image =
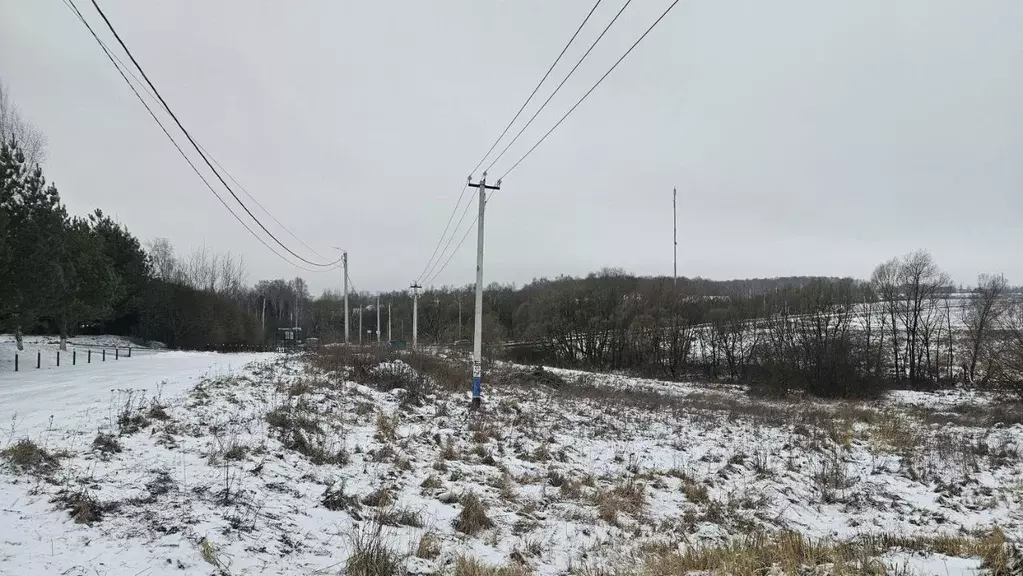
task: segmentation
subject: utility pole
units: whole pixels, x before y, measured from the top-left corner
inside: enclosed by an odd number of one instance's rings
[[[673,289],[677,296],[677,199],[677,188],[673,188],[673,242],[674,246],[673,269]]]
[[[476,186],[478,190],[478,223],[477,258],[475,297],[475,308],[472,377],[472,400],[471,409],[479,409],[481,405],[482,383],[482,342],[483,282],[484,230],[484,219],[487,190],[499,190],[501,182],[499,179],[496,186],[487,186],[486,181],[487,172],[484,172],[478,184],[472,184],[470,179],[469,186]]]
[[[359,335],[358,342],[360,346],[362,345],[363,333],[363,325],[362,321],[363,315],[363,309],[360,304],[359,312],[358,317],[359,315]]]
[[[262,306],[261,320],[261,324],[263,336],[264,341],[266,337],[265,330],[265,319],[266,299],[267,298],[263,297]]]
[[[349,331],[349,323],[348,284],[349,273],[348,272],[348,254],[345,250],[342,255],[343,263],[343,282],[344,326],[345,344],[349,344],[350,340]]]
[[[388,304],[388,325],[387,323],[388,331],[388,343],[392,342],[392,325],[391,318],[392,306],[390,302]]]
[[[458,341],[462,341],[462,314],[461,297],[459,292],[457,297],[458,309],[458,333],[457,337]]]
[[[439,304],[440,300],[438,296],[435,296],[435,302],[437,322],[436,331],[435,341],[439,343],[442,341],[442,323],[441,312]]]
[[[381,321],[380,308],[380,304],[379,293],[376,302],[376,331],[377,341],[378,347],[381,343],[381,332],[380,328],[381,326],[380,319]]]
[[[418,290],[422,287],[415,282],[410,287],[413,292],[413,317],[412,340],[412,349],[414,352],[417,348],[418,315],[418,296],[419,298]]]

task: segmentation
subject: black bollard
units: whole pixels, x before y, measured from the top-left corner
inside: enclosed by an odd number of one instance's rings
[[[119,358],[119,348],[115,348],[115,360],[118,360]]]
[[[87,351],[87,363],[91,363],[91,349],[90,349],[88,350]]]
[[[105,349],[103,349],[102,352],[102,361],[105,362]]]
[[[37,369],[40,369],[41,367],[41,351],[38,351],[37,354]]]
[[[128,347],[128,358],[131,358],[132,354],[132,348],[130,347]]]
[[[59,367],[60,365],[60,351],[58,350],[56,354],[56,366]]]
[[[73,366],[76,365],[77,350],[73,350],[73,354],[72,358],[73,362]]]
[[[15,360],[14,367],[16,373],[19,369],[19,356],[16,352],[15,356]]]

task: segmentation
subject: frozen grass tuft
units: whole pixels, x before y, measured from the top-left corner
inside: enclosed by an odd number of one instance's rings
[[[383,539],[380,526],[376,525],[359,530],[351,537],[352,551],[345,564],[345,574],[349,576],[397,576],[405,573],[401,557],[387,546]]]
[[[494,566],[483,563],[476,559],[462,556],[457,559],[454,571],[454,576],[530,576],[531,572],[524,566],[517,564],[513,564],[505,566]]]
[[[48,476],[55,472],[59,466],[58,455],[51,453],[28,438],[23,438],[0,452],[0,457],[10,465],[15,471],[26,474],[31,474],[39,476]]]
[[[122,452],[122,447],[119,441],[113,435],[100,432],[92,442],[93,448],[97,450],[102,454],[107,455]]]
[[[455,529],[469,535],[474,535],[480,532],[494,527],[494,522],[488,517],[486,507],[476,494],[470,491],[463,495],[460,500],[462,509],[454,522]]]

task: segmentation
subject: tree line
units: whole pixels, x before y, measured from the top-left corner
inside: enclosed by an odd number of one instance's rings
[[[546,281],[522,289],[534,295],[516,309],[512,331],[527,341],[507,349],[513,359],[564,366],[630,372],[669,378],[710,378],[750,384],[754,391],[781,395],[796,391],[823,396],[862,397],[893,387],[924,388],[962,384],[1013,389],[1023,394],[1023,295],[1000,275],[982,275],[975,286],[959,290],[926,252],[919,251],[881,263],[867,281],[845,278],[814,278],[765,286],[757,292],[748,285],[725,285],[724,291],[691,291],[693,284],[681,281],[677,289],[669,278],[637,278],[616,270],[606,270],[586,278]]]
[[[23,333],[59,333],[63,344],[69,336],[81,333],[114,333],[163,342],[171,346],[193,348],[262,343],[263,337],[258,320],[235,301],[218,281],[186,275],[160,275],[163,262],[150,256],[132,233],[98,209],[84,217],[69,215],[56,186],[46,180],[40,164],[31,164],[14,134],[0,145],[0,330],[14,332],[20,348]],[[240,272],[223,260],[216,262],[217,280],[228,279],[236,290],[240,283]]]

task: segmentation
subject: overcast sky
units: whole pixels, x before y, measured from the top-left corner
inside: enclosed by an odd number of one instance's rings
[[[1023,2],[1016,0],[772,0],[685,0],[549,139],[505,181],[487,208],[485,281],[517,282],[617,265],[638,274],[672,274],[671,189],[679,190],[679,274],[717,278],[792,275],[868,276],[877,262],[919,248],[929,249],[941,266],[965,284],[982,272],[1004,272],[1012,282],[1023,284]],[[360,290],[400,290],[421,274],[470,170],[511,118],[592,5],[591,0],[301,2],[101,0],[101,5],[186,127],[268,209],[325,257],[336,244],[350,251],[352,280]],[[179,157],[62,0],[0,0],[0,76],[25,117],[46,133],[50,150],[45,170],[74,214],[100,207],[144,240],[167,236],[182,254],[200,245],[245,256],[250,279],[303,275],[315,292],[337,285],[339,274],[306,274],[277,259],[235,222]],[[666,7],[670,0],[637,0],[491,176],[492,181],[552,125]],[[565,73],[622,4],[621,0],[603,2],[558,71]],[[475,233],[436,282],[464,284],[474,281]],[[308,258],[317,260],[266,217],[267,224]],[[87,0],[77,2],[96,27],[102,24]]]

